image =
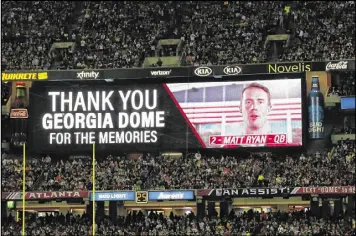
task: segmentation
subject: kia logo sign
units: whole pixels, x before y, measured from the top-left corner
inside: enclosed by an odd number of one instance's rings
[[[226,66],[223,70],[224,74],[229,75],[236,75],[241,73],[241,68],[238,66]]]
[[[199,67],[195,69],[194,72],[195,75],[202,77],[208,76],[212,74],[212,69],[208,67]]]

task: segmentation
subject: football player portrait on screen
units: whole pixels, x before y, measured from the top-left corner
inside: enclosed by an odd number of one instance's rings
[[[270,127],[267,119],[268,115],[272,108],[271,103],[271,97],[270,92],[268,88],[258,83],[252,83],[245,87],[242,91],[241,102],[240,107],[243,118],[244,128],[244,135],[251,135],[266,134],[270,133]]]

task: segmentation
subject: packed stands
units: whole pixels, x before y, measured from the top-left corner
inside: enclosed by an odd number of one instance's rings
[[[311,215],[310,212],[293,212],[289,213],[275,212],[274,213],[254,212],[251,210],[238,215],[233,211],[226,217],[206,217],[202,219],[197,218],[193,213],[187,214],[183,216],[176,216],[171,213],[169,217],[161,214],[152,213],[146,216],[140,211],[136,214],[130,214],[125,217],[119,217],[117,225],[114,225],[106,218],[97,225],[96,235],[100,236],[107,235],[209,235],[296,235],[355,235],[355,229],[353,228],[351,219],[345,216],[317,218]],[[28,236],[37,235],[84,235],[91,231],[91,227],[88,216],[85,213],[81,216],[72,214],[68,212],[66,215],[47,215],[44,217],[37,217],[31,214],[26,221],[26,231]],[[18,235],[21,231],[21,222],[15,222],[13,218],[9,218],[1,230],[3,236]]]
[[[331,1],[320,4],[320,2],[302,2],[293,2],[292,19],[293,24],[295,27],[297,42],[280,56],[280,61],[308,61],[321,59],[326,60],[335,60],[355,57],[354,45],[355,23],[354,19],[355,19],[354,9],[355,5],[354,1],[343,2],[343,3]]]
[[[158,43],[159,39],[180,39],[184,42],[183,50],[179,56],[186,56],[188,65],[210,65],[240,63],[255,63],[269,60],[292,61],[331,60],[355,58],[354,39],[355,27],[353,10],[354,1],[340,2],[331,1],[321,4],[317,2],[291,2],[289,14],[284,9],[286,3],[277,1],[271,2],[225,2],[220,1],[156,2],[62,2],[38,1],[34,3],[7,1],[2,3],[2,70],[55,69],[91,68],[124,68],[141,66],[145,57],[156,56],[171,56],[177,54],[174,48],[160,50]],[[265,40],[269,34],[291,34],[290,42],[286,45],[275,48],[269,44],[265,47]],[[68,49],[54,50],[52,46],[54,42],[75,42],[75,47]]]
[[[217,65],[296,61],[340,60],[355,58],[355,24],[354,1],[341,2],[331,1],[327,2],[237,1],[181,1],[153,2],[107,1],[96,2],[44,1],[28,2],[2,1],[2,40],[1,61],[2,71],[21,70],[51,70],[123,68],[134,68],[143,66],[144,58],[176,56],[181,58],[181,66]],[[340,140],[329,152],[321,150],[313,154],[297,154],[293,156],[251,156],[245,159],[234,156],[187,156],[180,158],[146,155],[136,159],[118,156],[96,157],[96,190],[207,189],[253,187],[337,186],[355,186],[355,141]],[[257,212],[249,211],[239,215],[232,211],[228,216],[209,215],[201,219],[192,213],[183,216],[173,215],[168,216],[152,213],[145,215],[141,211],[118,217],[117,224],[105,217],[97,221],[97,235],[331,235],[356,235],[350,214],[317,217],[308,212]],[[26,191],[55,191],[92,190],[92,159],[55,159],[47,156],[40,158],[28,158],[26,165]],[[43,217],[26,212],[26,235],[88,235],[93,229],[90,214],[47,215]],[[1,160],[1,192],[18,192],[22,190],[22,159],[8,158],[4,155]],[[355,96],[355,73],[332,71],[332,84],[328,96]],[[11,216],[2,221],[1,236],[21,235],[22,221]],[[266,43],[267,36],[276,34],[288,34],[288,41],[283,43]],[[163,39],[178,39],[182,41],[181,47],[162,47],[158,42]],[[5,105],[11,93],[11,83],[2,83],[2,105]],[[342,133],[355,133],[355,122],[345,118]],[[160,59],[157,66],[165,66]],[[284,6],[291,6],[287,12]],[[62,42],[69,42],[68,47]]]
[[[159,157],[145,157],[135,160],[124,157],[115,157],[110,156],[102,160],[98,159],[96,167],[96,190],[126,190],[138,188],[143,189],[202,189],[225,188],[254,187],[335,186],[347,186],[355,184],[355,142],[345,140],[336,145],[333,153],[318,152],[313,155],[301,155],[296,158],[289,157],[275,158],[268,157],[263,159],[259,157],[251,157],[247,159],[239,159],[235,157],[208,157],[202,156],[200,160],[190,157],[175,159]],[[50,158],[46,157],[39,161],[33,161],[28,167],[30,182],[26,185],[35,187],[35,190],[50,191],[91,190],[92,186],[91,179],[91,160],[60,161],[51,163]],[[17,191],[21,189],[21,174],[19,170],[21,162],[4,159],[2,167],[3,178],[1,186],[8,191]],[[36,181],[35,176],[41,179],[36,187],[31,183]]]
[[[5,192],[22,189],[22,181],[23,169],[22,160],[11,158],[6,158],[8,159],[3,158],[1,168],[2,173],[1,184],[2,191]],[[43,172],[43,168],[48,168],[49,166],[48,158],[41,160],[33,159],[27,161],[26,170],[26,187],[27,191],[36,190],[32,187],[36,186],[33,184],[38,184],[39,179]]]
[[[9,83],[1,83],[1,105],[6,105],[7,102],[11,93],[11,85],[13,84]]]
[[[64,40],[64,34],[68,32],[69,24],[72,20],[75,2],[71,2],[65,1],[61,2],[41,1],[31,2],[21,1],[17,2],[13,1],[2,2],[2,49],[1,53],[2,63],[2,70],[14,70],[45,69],[50,67],[51,61],[50,50],[53,42]]]
[[[328,92],[328,96],[355,96],[355,76],[354,71],[348,71],[350,72],[345,72],[333,73],[332,75],[333,79],[332,77],[333,86],[330,87]]]

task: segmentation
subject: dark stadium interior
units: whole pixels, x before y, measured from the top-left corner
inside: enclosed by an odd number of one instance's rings
[[[355,207],[356,166],[355,125],[355,1],[76,1],[1,1],[1,142],[1,235],[55,236],[98,235],[124,236],[128,235],[157,236],[169,235],[304,236],[356,236]],[[245,95],[241,92],[251,82],[266,86],[268,93],[260,87]],[[268,124],[269,130],[250,134],[243,133],[250,125],[261,131],[262,124]]]

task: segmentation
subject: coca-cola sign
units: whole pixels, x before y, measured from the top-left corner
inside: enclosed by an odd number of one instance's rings
[[[348,66],[348,61],[341,61],[337,62],[328,62],[326,66],[326,71],[333,70],[347,70]]]
[[[11,109],[10,118],[18,118],[27,119],[28,117],[28,113],[27,109]]]

